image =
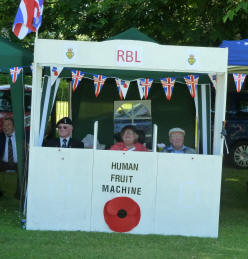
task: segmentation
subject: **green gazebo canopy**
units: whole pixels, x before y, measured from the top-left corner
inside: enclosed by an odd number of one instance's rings
[[[24,67],[28,67],[32,64],[33,60],[33,53],[30,51],[26,49],[19,47],[19,46],[4,39],[0,38],[0,58],[1,56],[0,63],[0,72],[5,72],[9,73],[9,68],[19,66]]]
[[[32,52],[6,40],[0,38],[0,73],[4,73],[8,74],[10,73],[9,69],[13,67],[22,67],[23,69],[16,82],[13,84],[11,80],[9,78],[8,82],[11,82],[11,98],[14,118],[16,139],[17,148],[18,166],[18,170],[19,184],[20,190],[23,190],[24,176],[23,178],[24,158],[24,122],[24,88],[23,73],[30,72],[30,66],[33,61],[33,54]]]

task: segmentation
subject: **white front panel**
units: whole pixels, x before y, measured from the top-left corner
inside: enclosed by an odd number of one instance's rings
[[[154,43],[142,41],[126,40],[114,40],[102,42],[70,41],[36,39],[35,44],[35,62],[44,65],[56,64],[66,67],[80,67],[93,68],[116,69],[131,69],[157,71],[182,71],[207,73],[214,72],[225,73],[227,66],[227,49],[221,48],[188,47],[180,46],[171,46],[161,45]]]
[[[209,237],[218,237],[219,208],[222,156],[215,156],[142,152],[133,152],[69,149],[46,148],[36,147],[31,149],[28,190],[27,213],[27,230],[76,230],[112,232],[105,221],[104,216],[104,207],[106,203],[116,197],[128,197],[134,200],[140,207],[141,217],[138,225],[127,233],[146,234],[179,235]]]
[[[27,212],[27,229],[34,230],[81,230],[90,231],[90,212],[91,204],[92,178],[93,150],[71,149],[48,148],[40,147],[32,147],[30,151],[30,159],[29,172],[28,189]]]
[[[157,200],[156,201],[155,233],[167,235],[184,235],[188,236],[217,237],[218,233],[219,207],[220,197],[221,178],[222,156],[193,155],[185,154],[158,154]]]
[[[154,233],[154,219],[156,179],[157,167],[157,159],[155,154],[144,152],[133,152],[111,151],[96,151],[94,155],[93,184],[92,211],[92,224],[91,231],[100,231],[109,232],[111,231],[105,221],[103,212],[105,203],[116,197],[129,197],[135,201],[139,205],[141,212],[141,216],[139,224],[132,230],[128,233],[136,233],[143,234]],[[121,182],[117,181],[121,178],[117,176],[126,176],[127,181]],[[130,188],[135,188],[136,192],[132,194]]]

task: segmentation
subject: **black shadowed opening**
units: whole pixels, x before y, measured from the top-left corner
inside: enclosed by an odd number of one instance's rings
[[[127,214],[126,210],[122,209],[120,209],[117,214],[119,218],[124,218],[128,215]]]

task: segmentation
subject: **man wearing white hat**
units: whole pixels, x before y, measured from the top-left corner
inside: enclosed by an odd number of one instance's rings
[[[164,148],[163,152],[170,153],[179,153],[194,154],[196,153],[194,149],[191,148],[184,145],[184,140],[185,132],[183,129],[179,128],[173,128],[169,130],[169,136],[170,146]]]

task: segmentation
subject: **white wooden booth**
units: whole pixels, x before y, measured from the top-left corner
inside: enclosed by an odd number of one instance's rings
[[[215,48],[168,46],[148,42],[129,40],[115,40],[103,42],[87,42],[50,40],[36,39],[35,43],[31,125],[27,212],[27,230],[74,230],[112,232],[105,220],[104,209],[106,203],[116,197],[128,197],[135,201],[140,209],[140,219],[137,225],[127,233],[197,236],[204,237],[218,237],[218,232],[222,163],[223,139],[221,135],[222,123],[225,118],[225,110],[227,75],[227,49]],[[155,71],[197,73],[217,73],[217,79],[213,150],[213,155],[191,154],[174,154],[151,152],[132,152],[89,149],[75,149],[47,148],[39,146],[39,135],[42,70],[43,66],[56,66],[82,68]],[[69,48],[75,55],[69,59],[66,54]],[[193,55],[196,63],[190,64],[187,60]]]

